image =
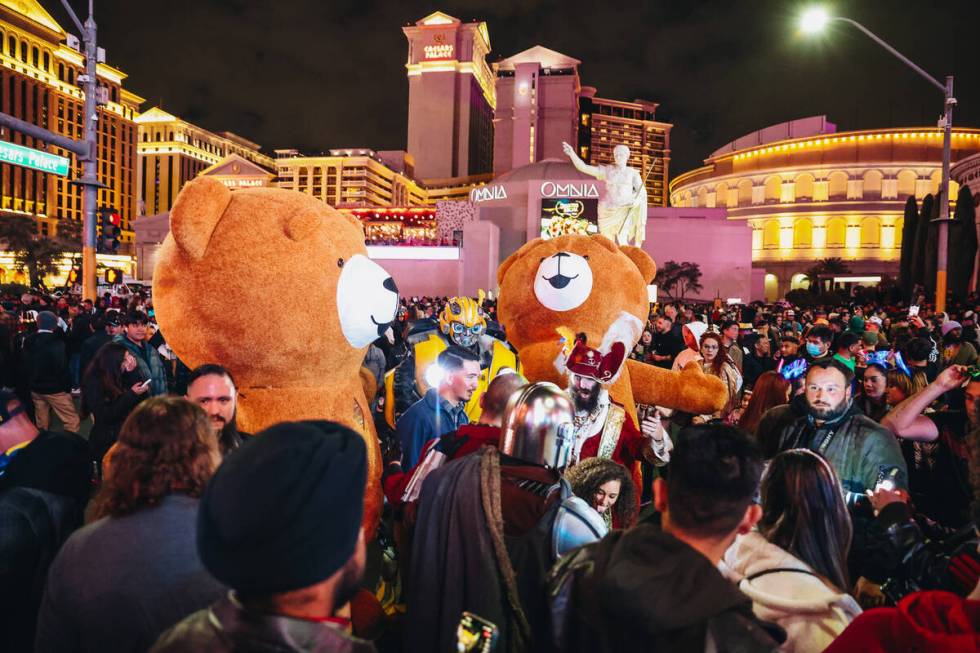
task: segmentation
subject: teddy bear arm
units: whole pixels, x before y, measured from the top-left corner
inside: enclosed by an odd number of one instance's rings
[[[630,359],[627,363],[632,383],[633,395],[637,403],[660,406],[695,414],[710,414],[722,409],[727,401],[727,391],[722,380],[714,376],[706,375],[696,366],[689,366],[682,371],[675,372]]]

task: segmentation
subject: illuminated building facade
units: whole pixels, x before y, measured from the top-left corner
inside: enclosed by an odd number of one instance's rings
[[[579,104],[579,154],[584,161],[593,165],[614,163],[613,150],[616,145],[625,143],[630,149],[629,166],[638,170],[645,181],[649,206],[667,206],[667,194],[670,156],[669,137],[672,125],[656,120],[657,103],[641,100],[626,102],[595,97],[596,89],[591,87],[583,87]]]
[[[83,139],[83,95],[77,78],[84,74],[84,59],[75,40],[34,0],[0,0],[0,111],[70,138]],[[98,191],[99,207],[113,208],[122,216],[121,251],[128,251],[132,239],[130,221],[136,213],[136,127],[134,118],[143,99],[123,88],[125,73],[104,63],[97,63],[98,81],[106,102],[98,108],[98,180],[106,186]],[[64,177],[7,164],[0,164],[0,217],[15,215],[33,217],[41,235],[56,235],[58,220],[82,221],[82,187],[69,182],[81,177],[81,166],[71,153],[6,129],[0,139],[27,147],[48,151],[71,159],[70,176]],[[19,278],[19,272],[13,269],[11,257],[0,252],[0,280]]]
[[[407,75],[409,84],[407,152],[414,158],[416,177],[423,180],[463,177],[491,172],[493,163],[493,109],[495,102],[493,75],[485,60],[491,49],[486,22],[465,23],[442,12],[436,12],[402,29],[408,41]]]
[[[293,149],[276,150],[275,166],[277,175],[276,182],[277,187],[308,193],[336,208],[405,207],[425,206],[428,202],[425,189],[404,172],[398,172],[396,163],[389,165],[380,154],[372,150],[360,148],[330,150],[326,155],[306,156]]]
[[[941,176],[942,132],[934,128],[909,128],[840,132],[823,115],[780,124],[749,134],[715,151],[705,161],[705,166],[682,174],[670,183],[671,205],[678,207],[726,207],[729,220],[746,221],[752,228],[752,267],[764,270],[764,295],[767,300],[777,299],[790,290],[808,286],[803,272],[820,260],[833,257],[843,258],[857,279],[870,285],[884,275],[897,276],[901,247],[904,206],[909,195],[921,200],[926,194],[937,192]],[[951,158],[954,163],[980,151],[980,129],[953,129]],[[956,197],[958,183],[951,182],[950,195]]]
[[[580,88],[578,69],[580,61],[541,46],[537,46],[494,64],[496,96],[497,100],[494,116],[494,173],[500,175],[518,167],[546,159],[563,158],[562,142],[576,143],[577,137],[578,103]]]
[[[139,130],[137,149],[138,160],[137,171],[141,215],[154,215],[169,212],[183,184],[234,155],[270,171],[275,168],[274,159],[261,153],[259,145],[229,132],[213,133],[185,121],[157,107],[152,107],[135,118]]]

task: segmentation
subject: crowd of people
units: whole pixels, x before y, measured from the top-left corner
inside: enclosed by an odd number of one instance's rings
[[[442,297],[403,297],[395,323],[369,347],[364,363],[378,390],[371,403],[383,455],[385,510],[377,531],[362,522],[368,453],[360,434],[332,421],[285,422],[251,435],[236,428],[236,381],[219,359],[188,370],[155,327],[152,299],[138,294],[126,302],[31,295],[0,297],[0,631],[5,651],[632,651],[980,651],[980,336],[977,301],[934,313],[929,307],[867,301],[837,306],[656,304],[633,351],[595,349],[583,333],[555,342],[563,385],[528,382],[490,301]],[[723,381],[725,404],[713,414],[690,414],[664,406],[621,407],[608,394],[627,356],[669,370],[693,365]]]

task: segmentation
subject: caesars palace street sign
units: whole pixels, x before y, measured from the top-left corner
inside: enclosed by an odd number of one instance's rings
[[[541,183],[540,194],[542,198],[567,198],[571,199],[578,198],[598,198],[600,194],[596,182],[571,182],[567,183],[546,181]],[[497,200],[506,200],[508,196],[505,188],[500,185],[480,186],[470,191],[470,202],[483,202]]]

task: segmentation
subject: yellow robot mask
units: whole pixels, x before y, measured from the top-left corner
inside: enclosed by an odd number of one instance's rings
[[[453,343],[465,348],[474,350],[480,338],[486,331],[486,318],[479,302],[469,297],[455,297],[451,298],[439,316],[440,331],[451,339]]]

